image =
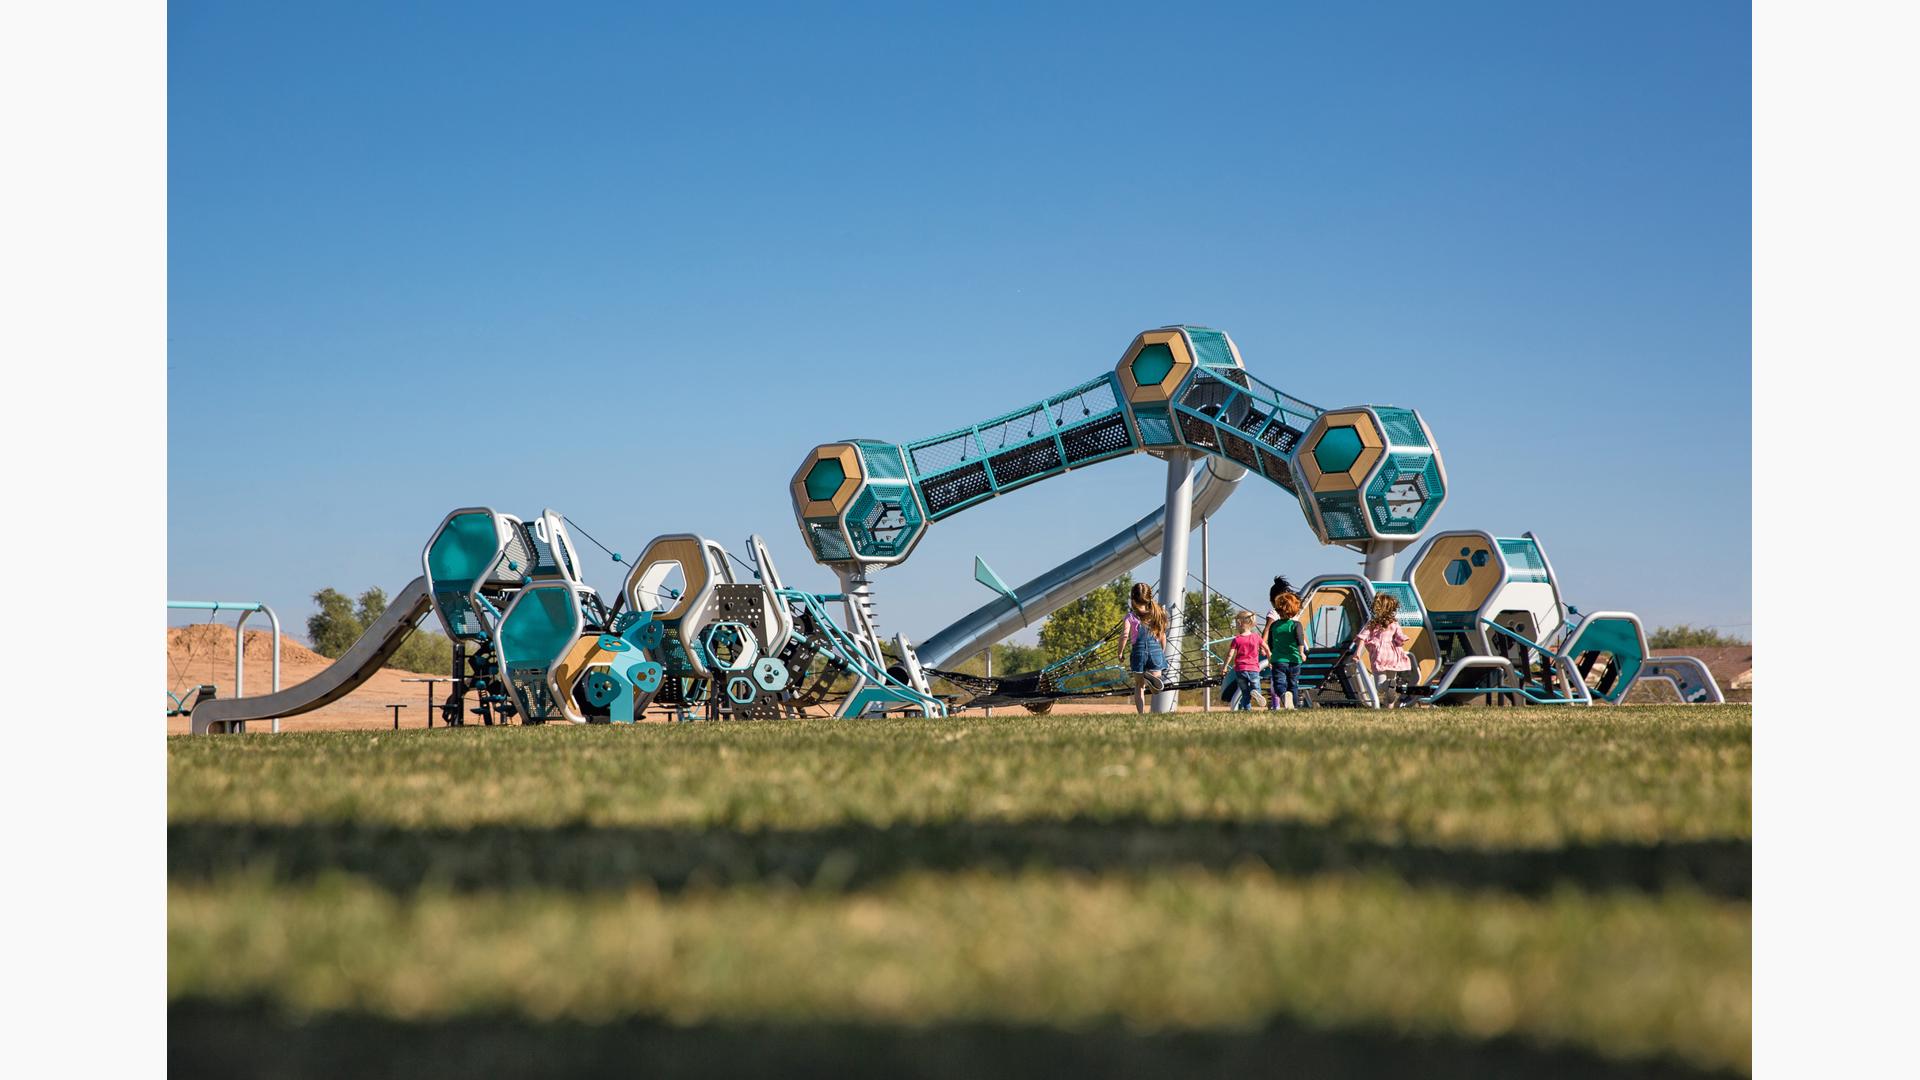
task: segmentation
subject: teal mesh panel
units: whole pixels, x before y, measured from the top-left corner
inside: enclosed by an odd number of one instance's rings
[[[1499,538],[1497,542],[1503,557],[1508,565],[1512,580],[1531,582],[1548,582],[1550,578],[1545,561],[1534,541],[1527,538]]]
[[[1133,412],[1139,428],[1142,442],[1146,445],[1167,445],[1176,443],[1167,409],[1163,406],[1136,406]]]
[[[872,484],[862,490],[848,511],[847,530],[852,538],[854,548],[860,555],[871,558],[893,558],[907,551],[924,524],[911,488],[904,485]]]
[[[823,562],[840,562],[851,561],[852,553],[836,524],[831,522],[810,522],[806,526],[807,536],[817,559]]]
[[[476,580],[491,567],[500,549],[500,543],[492,515],[485,512],[477,511],[454,516],[445,524],[430,546],[427,562],[432,581],[467,586]]]
[[[1429,447],[1429,442],[1418,420],[1410,409],[1376,406],[1374,410],[1385,429],[1390,443],[1395,446],[1418,447]]]
[[[1197,363],[1208,366],[1235,366],[1235,361],[1227,337],[1223,332],[1211,328],[1184,326],[1195,349]]]
[[[1091,421],[1118,410],[1119,400],[1114,383],[1114,376],[1108,374],[1049,399],[1049,411],[1056,427],[1064,427]]]
[[[500,645],[503,663],[548,665],[570,646],[577,632],[577,608],[573,591],[571,587],[536,587],[525,592],[500,628]]]
[[[1424,529],[1443,501],[1444,491],[1437,461],[1430,451],[1394,450],[1366,490],[1366,505],[1377,532],[1383,535],[1416,535]]]
[[[1420,612],[1418,597],[1412,585],[1405,582],[1373,582],[1372,587],[1376,594],[1391,595],[1400,602],[1398,621],[1402,626],[1415,627],[1423,626],[1425,621]]]
[[[971,428],[911,444],[908,449],[914,471],[921,477],[931,476],[982,457],[975,432]]]
[[[1359,502],[1354,492],[1332,492],[1318,494],[1315,499],[1325,528],[1329,540],[1352,540],[1367,539],[1369,535],[1362,518]]]
[[[869,477],[884,480],[905,480],[908,474],[902,460],[901,448],[895,444],[872,441],[860,441],[856,443]]]

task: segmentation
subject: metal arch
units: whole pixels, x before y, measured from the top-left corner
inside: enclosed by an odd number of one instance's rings
[[[174,610],[204,610],[214,613],[224,610],[235,610],[242,613],[235,625],[235,664],[234,699],[244,697],[244,626],[255,612],[264,612],[269,619],[272,636],[271,671],[272,693],[277,694],[281,688],[281,625],[276,613],[266,604],[257,602],[183,601],[167,601],[167,608]],[[271,732],[279,733],[279,717],[274,715],[271,719]]]

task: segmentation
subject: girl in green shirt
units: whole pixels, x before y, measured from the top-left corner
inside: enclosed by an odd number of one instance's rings
[[[1302,607],[1300,598],[1289,590],[1283,590],[1284,579],[1277,579],[1272,597],[1274,617],[1270,618],[1265,633],[1266,644],[1270,652],[1271,691],[1268,708],[1294,708],[1296,695],[1299,690],[1299,676],[1307,645],[1306,629],[1298,617]]]

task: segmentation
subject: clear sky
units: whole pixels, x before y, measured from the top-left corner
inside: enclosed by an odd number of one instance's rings
[[[264,599],[299,626],[318,587],[404,586],[446,510],[475,503],[529,516],[551,505],[624,554],[662,532],[700,531],[739,553],[749,531],[766,535],[789,583],[827,589],[832,576],[805,556],[786,482],[813,444],[853,436],[904,442],[985,418],[1109,370],[1138,330],[1180,321],[1226,328],[1259,377],[1319,406],[1383,402],[1420,408],[1448,461],[1451,497],[1433,526],[1538,532],[1573,603],[1748,632],[1751,591],[1750,21],[1745,4],[837,5],[214,4],[170,4],[169,594],[178,599]],[[1107,463],[997,500],[934,526],[908,564],[875,575],[882,629],[922,638],[990,596],[970,578],[975,553],[1017,583],[1129,522],[1160,500],[1165,467],[1143,456]],[[1215,586],[1251,602],[1276,571],[1296,580],[1357,565],[1345,549],[1318,547],[1286,494],[1252,477],[1211,528]],[[590,579],[610,591],[620,570],[595,551]]]

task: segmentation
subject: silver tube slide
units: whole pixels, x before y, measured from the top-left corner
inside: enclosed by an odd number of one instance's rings
[[[284,690],[252,697],[218,698],[197,704],[191,714],[191,731],[196,734],[231,731],[236,723],[292,716],[318,709],[343,697],[371,677],[391,657],[431,608],[427,578],[423,575],[414,579],[391,601],[381,618],[335,661],[312,678]]]
[[[916,650],[922,665],[941,668],[977,653],[1160,554],[1166,510],[1164,504],[1116,534],[1014,589],[1022,604],[1018,605],[1001,595],[924,640]],[[1193,525],[1211,516],[1237,488],[1247,471],[1239,465],[1209,456],[1196,466],[1191,508]]]

